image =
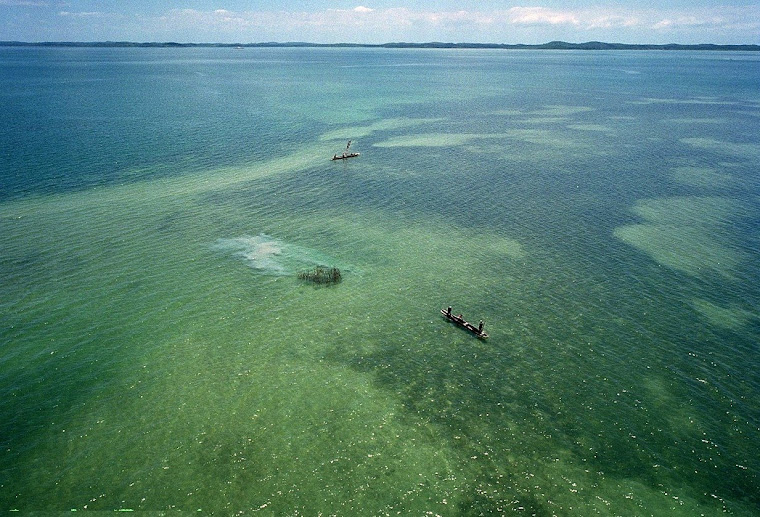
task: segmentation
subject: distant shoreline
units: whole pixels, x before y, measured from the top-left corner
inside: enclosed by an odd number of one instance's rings
[[[760,45],[750,44],[732,45],[710,44],[630,44],[597,42],[573,43],[554,41],[542,44],[503,44],[481,43],[447,43],[443,42],[409,43],[405,42],[376,44],[342,43],[325,44],[301,42],[226,43],[129,42],[117,41],[91,42],[34,42],[0,41],[1,47],[83,47],[124,48],[272,48],[381,48],[414,49],[457,49],[558,50],[696,50],[719,51],[760,51]]]

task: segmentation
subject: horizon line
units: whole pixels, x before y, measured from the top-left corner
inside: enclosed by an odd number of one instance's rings
[[[408,42],[364,43],[323,43],[290,41],[284,42],[215,43],[211,42],[153,42],[113,41],[41,41],[37,42],[17,41],[0,41],[0,46],[48,46],[71,47],[231,47],[316,47],[394,48],[483,49],[536,49],[559,50],[719,50],[760,51],[760,44],[717,44],[713,43],[683,44],[675,43],[661,44],[643,43],[639,44],[623,43],[610,43],[598,41],[589,41],[581,43],[574,43],[562,41],[554,41],[538,44],[527,44],[455,42],[439,42],[435,41],[418,43]]]

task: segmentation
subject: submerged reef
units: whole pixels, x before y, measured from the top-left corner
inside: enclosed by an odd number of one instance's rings
[[[306,271],[299,272],[297,276],[299,279],[309,281],[316,284],[331,284],[338,283],[343,279],[340,270],[335,267],[318,266],[314,268]]]

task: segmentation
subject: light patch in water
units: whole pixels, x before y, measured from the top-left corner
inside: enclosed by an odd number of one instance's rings
[[[681,142],[705,151],[709,151],[732,156],[739,158],[760,158],[760,145],[752,143],[739,143],[722,141],[711,138],[683,138]]]
[[[692,306],[712,324],[719,327],[731,330],[735,330],[744,326],[754,317],[753,313],[738,307],[722,307],[701,299],[692,299]]]
[[[593,108],[584,106],[553,105],[549,105],[545,107],[534,111],[529,112],[529,114],[534,115],[546,116],[565,117],[574,115],[586,112],[593,111]]]
[[[693,276],[701,277],[707,274],[716,273],[726,278],[733,278],[734,270],[743,258],[731,239],[731,222],[741,216],[741,206],[730,199],[718,197],[676,197],[641,200],[633,210],[646,221],[641,224],[628,225],[617,228],[614,233],[617,238],[647,253],[658,263]]]
[[[242,259],[252,268],[264,274],[275,275],[292,275],[304,269],[319,265],[344,268],[344,266],[338,266],[333,259],[323,253],[309,248],[287,243],[262,233],[256,236],[245,236],[227,239],[220,239],[213,245],[214,249],[231,254]]]
[[[581,131],[604,132],[611,133],[614,131],[610,127],[602,125],[596,124],[575,124],[573,125],[567,125],[568,128],[577,130]]]
[[[214,246],[215,249],[227,252],[230,252],[246,261],[249,266],[260,271],[272,274],[286,274],[281,255],[283,243],[264,234],[252,237],[246,236],[229,239],[219,239]]]
[[[566,122],[568,119],[565,117],[533,117],[519,120],[520,123],[524,125],[530,124],[544,126],[560,124]]]
[[[717,118],[670,118],[663,121],[666,122],[677,124],[693,125],[696,124],[725,124],[729,122],[729,119]]]
[[[385,141],[374,144],[375,147],[387,148],[406,147],[452,147],[465,145],[473,140],[483,138],[493,138],[501,135],[456,134],[433,133],[429,134],[425,134],[401,136],[391,138]]]
[[[439,119],[418,119],[395,118],[381,120],[368,125],[356,126],[348,127],[339,129],[322,134],[319,139],[323,141],[352,139],[366,137],[378,131],[386,131],[406,128],[438,121]]]
[[[692,98],[646,98],[636,101],[631,101],[630,104],[639,105],[655,105],[659,104],[682,105],[721,105],[728,106],[735,105],[735,102],[718,100],[717,98],[711,97],[696,97]]]
[[[494,115],[508,116],[512,117],[525,116],[534,117],[534,120],[542,120],[561,121],[571,116],[586,112],[593,111],[592,107],[557,105],[550,105],[534,110],[508,109],[493,111]]]
[[[562,132],[545,129],[517,129],[508,131],[508,136],[516,140],[524,142],[544,146],[542,147],[563,148],[567,148],[576,150],[581,147],[578,142],[566,137]]]
[[[680,183],[691,186],[705,188],[722,188],[730,185],[733,181],[733,177],[729,174],[718,172],[714,168],[706,167],[695,167],[685,166],[673,169],[672,174],[674,179]]]

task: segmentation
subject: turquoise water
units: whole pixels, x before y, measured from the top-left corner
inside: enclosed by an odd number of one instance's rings
[[[740,53],[329,49],[80,49],[3,48],[0,59],[0,509],[25,511],[134,510],[358,515],[405,514],[471,515],[515,511],[539,515],[751,515],[760,512],[760,383],[758,361],[760,286],[760,55]],[[484,318],[490,338],[483,342],[443,320],[438,310],[449,305],[473,322]],[[340,267],[344,281],[327,287],[306,284],[295,275],[317,265]],[[328,160],[350,138],[361,157],[341,163]]]

